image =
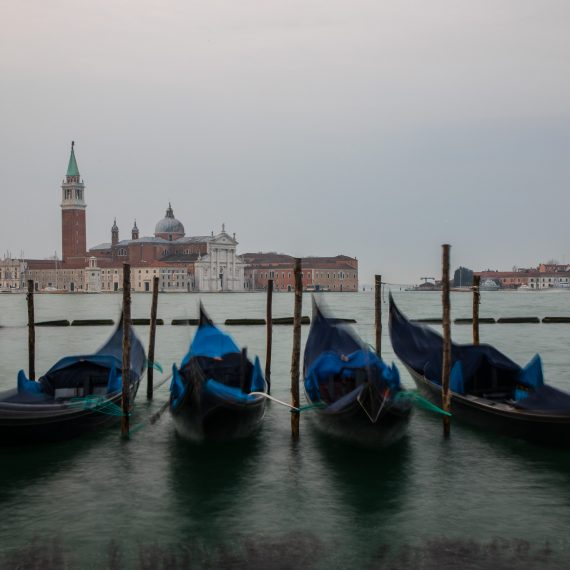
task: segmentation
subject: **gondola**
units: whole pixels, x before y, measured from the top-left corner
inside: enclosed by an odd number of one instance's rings
[[[217,328],[200,305],[200,316],[199,325],[188,352],[183,359],[179,368],[173,364],[169,406],[177,432],[184,438],[194,441],[235,439],[250,436],[258,427],[264,417],[267,387],[257,356],[252,363],[229,335]]]
[[[123,327],[121,319],[114,332],[105,344],[96,353],[64,357],[57,362],[37,381],[29,380],[23,370],[18,371],[17,388],[0,393],[0,445],[11,445],[63,440],[72,438],[117,422],[122,393],[122,345]],[[146,363],[144,348],[131,327],[131,364],[129,377],[131,400],[135,397]]]
[[[317,426],[324,432],[352,443],[365,446],[382,446],[392,443],[404,435],[410,415],[412,404],[401,385],[398,371],[395,366],[388,367],[375,352],[359,338],[353,329],[345,322],[324,315],[321,309],[313,298],[313,316],[304,354],[304,386],[307,401],[315,407],[314,414]]]
[[[536,355],[526,367],[521,367],[491,345],[452,344],[450,387],[452,396],[451,409],[454,418],[479,427],[485,430],[554,446],[570,446],[570,394],[544,383],[540,357]],[[393,349],[410,373],[422,393],[435,404],[441,403],[441,385],[443,349],[443,340],[440,334],[425,325],[411,322],[402,314],[390,295],[389,330]]]

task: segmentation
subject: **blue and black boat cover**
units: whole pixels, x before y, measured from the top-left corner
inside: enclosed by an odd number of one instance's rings
[[[450,385],[452,392],[490,398],[497,398],[513,401],[515,406],[530,410],[549,410],[562,409],[570,412],[570,395],[544,384],[541,360],[537,354],[524,369],[491,345],[480,345],[452,343],[451,354],[452,367]],[[443,355],[443,339],[441,335],[426,325],[411,322],[401,313],[390,294],[390,315],[389,328],[392,345],[396,354],[406,365],[432,382],[441,384]]]

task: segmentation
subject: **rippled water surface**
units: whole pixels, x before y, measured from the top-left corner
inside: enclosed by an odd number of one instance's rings
[[[442,440],[440,418],[418,409],[414,414],[406,438],[386,451],[351,448],[316,434],[308,411],[301,418],[301,440],[295,444],[290,439],[290,414],[280,405],[270,404],[260,432],[249,440],[227,445],[195,446],[179,440],[167,412],[152,428],[144,422],[167,398],[166,387],[159,389],[152,404],[146,402],[143,382],[132,423],[139,428],[128,441],[120,440],[118,428],[62,444],[0,450],[0,566],[28,560],[39,561],[36,567],[113,568],[276,567],[451,568],[461,566],[507,568],[566,567],[570,556],[570,458],[567,452],[542,448],[453,424],[451,439]],[[537,352],[542,354],[547,382],[570,391],[570,324],[530,324],[526,325],[481,325],[481,341],[492,343],[522,365]],[[0,389],[15,386],[17,370],[27,367],[26,296],[0,294]],[[570,315],[570,291],[550,292],[483,292],[481,317]],[[169,326],[172,318],[196,317],[198,296],[190,294],[166,294],[159,297],[159,316],[168,324],[158,327],[156,357],[166,370],[186,352],[194,327]],[[110,327],[37,328],[36,369],[39,375],[61,356],[95,350],[111,332]],[[121,296],[103,295],[37,295],[35,319],[118,318]],[[264,294],[211,294],[202,298],[214,321],[221,324],[227,318],[264,317]],[[373,297],[370,293],[330,294],[324,298],[336,316],[356,318],[358,331],[366,341],[373,343]],[[271,394],[289,401],[292,326],[275,326]],[[394,288],[395,299],[404,312],[415,318],[441,316],[439,293],[407,293]],[[235,339],[264,361],[265,327],[230,327]],[[470,317],[471,295],[452,293],[452,318]],[[293,295],[274,294],[274,317],[292,315]],[[133,317],[149,317],[150,295],[133,295]],[[457,325],[451,330],[455,340],[468,342],[471,326]],[[387,361],[394,359],[384,321],[382,353]],[[136,327],[141,338],[148,343],[147,327]],[[412,388],[413,382],[400,365],[404,383]],[[310,298],[305,296],[303,314],[309,314]],[[303,326],[303,343],[309,329]]]

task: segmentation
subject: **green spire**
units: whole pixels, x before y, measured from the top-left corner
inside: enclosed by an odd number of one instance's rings
[[[74,141],[72,141],[71,146],[71,151],[67,172],[67,176],[80,176],[74,152]]]

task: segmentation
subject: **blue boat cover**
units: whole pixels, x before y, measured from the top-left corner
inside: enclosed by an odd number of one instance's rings
[[[546,410],[563,409],[570,410],[570,395],[553,388],[544,385],[541,359],[537,354],[526,367],[522,368],[491,345],[452,344],[451,352],[452,368],[450,382],[451,390],[456,393],[490,397],[496,397],[504,393],[505,400],[517,400],[516,405],[522,409]],[[443,339],[441,335],[426,325],[410,322],[399,310],[390,294],[390,316],[389,327],[392,346],[398,357],[408,366],[431,381],[441,385],[443,353]]]
[[[208,379],[204,384],[204,389],[212,394],[225,399],[237,402],[246,403],[255,401],[260,397],[257,395],[245,394],[240,388],[225,385],[213,379]]]
[[[96,353],[64,357],[58,361],[36,382],[28,380],[23,370],[18,373],[18,393],[29,394],[36,389],[48,394],[57,388],[71,386],[82,386],[85,379],[90,379],[96,383],[106,385],[108,393],[120,390],[122,385],[121,376],[116,372],[122,369],[122,348],[123,326],[121,317],[115,331],[103,346]],[[130,351],[131,367],[130,372],[133,379],[140,379],[145,368],[146,358],[144,349],[132,326],[130,332]]]
[[[544,385],[536,389],[533,393],[528,393],[527,396],[517,401],[514,405],[518,408],[531,411],[541,411],[558,412],[566,415],[570,415],[570,394],[547,385]]]
[[[183,399],[184,395],[186,391],[186,386],[175,363],[172,366],[172,378],[170,386],[171,398],[171,408],[175,410],[179,405]]]
[[[384,384],[395,393],[401,388],[399,374],[395,366],[388,367],[375,352],[359,338],[351,326],[342,320],[324,316],[313,298],[313,317],[309,337],[306,344],[304,356],[304,382],[307,395],[312,402],[322,401],[321,392],[325,380],[335,378],[340,390],[333,387],[335,394],[329,393],[329,398],[335,401],[336,407],[355,399],[363,389],[354,384],[355,371],[364,371],[366,381]],[[342,394],[345,381],[352,378],[354,387],[349,394]]]
[[[24,370],[19,370],[17,377],[17,387],[18,393],[32,394],[35,395],[40,396],[44,395],[44,386],[42,383],[30,380],[26,376]]]
[[[199,356],[203,356],[213,358],[220,358],[229,353],[240,353],[240,349],[234,341],[231,336],[221,330],[212,324],[208,323],[202,323],[198,328],[188,351],[181,363],[182,368],[189,362],[192,357]]]
[[[118,370],[122,369],[122,341],[123,333],[122,316],[114,332],[104,345],[93,354],[70,356],[61,359],[49,369],[46,375],[68,367],[79,362],[90,362],[108,368],[115,366]],[[145,353],[144,348],[133,328],[131,326],[130,333],[130,347],[131,369],[137,376],[141,375],[145,367]]]
[[[250,396],[242,391],[241,387],[228,385],[208,376],[211,373],[222,373],[227,382],[231,379],[239,383],[239,359],[227,355],[241,355],[240,349],[231,336],[216,327],[206,313],[202,305],[200,305],[200,323],[187,353],[182,360],[179,370],[175,363],[172,368],[172,378],[170,386],[171,396],[171,407],[174,411],[183,400],[188,388],[183,369],[188,365],[191,359],[195,358],[200,361],[200,367],[207,378],[202,388],[213,395],[245,402],[255,401],[261,396]],[[250,392],[266,392],[267,386],[258,357],[256,355],[253,365],[248,361],[247,367],[251,371]],[[228,370],[233,368],[238,371],[228,375]],[[207,361],[211,358],[217,362]],[[237,362],[238,369],[233,366]]]

